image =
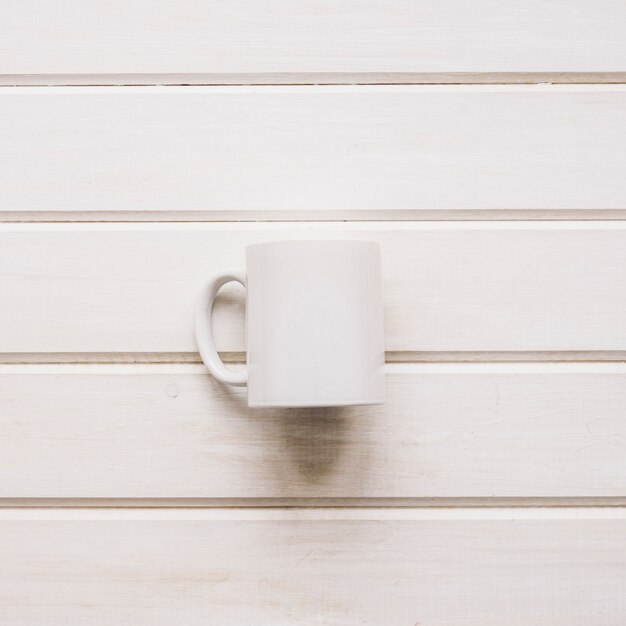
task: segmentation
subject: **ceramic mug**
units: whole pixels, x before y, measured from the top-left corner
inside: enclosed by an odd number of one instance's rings
[[[195,332],[200,355],[210,372],[223,383],[247,387],[249,407],[307,407],[379,404],[384,403],[384,345],[380,247],[375,242],[334,240],[316,241],[271,241],[246,247],[246,269],[228,269],[215,273],[202,289],[196,305]],[[211,326],[211,309],[218,290],[232,280],[246,286],[247,346],[247,367],[239,372],[227,369],[217,354]]]

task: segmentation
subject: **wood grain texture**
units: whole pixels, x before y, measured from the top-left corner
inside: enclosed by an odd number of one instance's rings
[[[531,364],[465,365],[388,365],[386,405],[337,409],[249,410],[243,390],[223,387],[199,365],[2,366],[0,377],[0,498],[45,501],[52,499],[198,499],[227,504],[238,499],[343,499],[344,504],[368,498],[389,499],[549,498],[619,498],[626,495],[626,365]]]
[[[415,72],[419,73],[478,72],[624,72],[626,47],[623,35],[626,25],[626,9],[620,0],[549,2],[535,0],[521,4],[513,0],[465,2],[461,0],[434,2],[394,1],[393,5],[369,0],[357,3],[276,0],[260,3],[253,0],[213,0],[210,4],[188,0],[142,0],[120,5],[100,0],[85,3],[69,0],[52,5],[41,0],[6,0],[3,4],[1,36],[3,41],[0,74],[74,74],[201,73],[215,76],[245,73],[296,73]]]
[[[173,624],[316,624],[427,624],[431,626],[480,626],[504,623],[513,626],[529,626],[541,623],[556,626],[620,626],[626,609],[625,519],[401,519],[316,519],[309,514],[305,520],[206,519],[84,520],[5,520],[0,522],[0,618],[13,626],[76,626],[88,623],[103,626],[131,623],[137,626],[163,626]]]
[[[438,86],[82,88],[9,88],[0,90],[0,217],[6,220],[39,219],[234,219],[405,219],[443,217],[575,217],[626,217],[626,180],[623,163],[626,140],[626,86],[521,86]]]
[[[192,329],[193,307],[198,290],[210,273],[228,266],[243,266],[245,246],[253,242],[287,239],[366,239],[380,242],[382,250],[386,335],[386,349],[393,352],[482,351],[626,351],[626,225],[622,222],[547,222],[371,223],[235,224],[3,225],[0,229],[0,291],[7,306],[0,307],[0,353],[123,352],[196,352]],[[232,285],[221,291],[215,317],[218,349],[228,352],[244,351],[244,289]]]

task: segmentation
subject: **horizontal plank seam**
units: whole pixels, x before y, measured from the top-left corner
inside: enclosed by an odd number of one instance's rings
[[[387,375],[411,374],[415,375],[430,374],[592,374],[598,375],[617,374],[626,374],[626,362],[581,362],[577,361],[525,362],[517,361],[465,362],[444,362],[403,362],[387,363],[385,367]],[[81,363],[0,363],[0,376],[15,375],[52,375],[73,376],[89,374],[99,376],[116,374],[125,375],[208,375],[208,371],[202,363],[104,363],[85,362]]]
[[[539,84],[547,83],[562,84],[617,84],[626,83],[626,72],[525,72],[521,71],[499,72],[375,72],[301,72],[207,73],[110,73],[70,74],[66,73],[34,74],[13,73],[0,75],[0,87],[31,86],[61,87],[66,86],[229,86],[272,86],[293,85],[306,86],[329,85],[396,85],[419,84],[432,85]]]
[[[465,351],[453,352],[445,351],[437,352],[393,351],[385,353],[387,364],[400,363],[530,363],[619,363],[626,362],[626,351],[622,350],[609,351]],[[0,364],[7,365],[102,364],[188,364],[201,363],[199,355],[194,352],[163,353],[159,352],[141,353],[104,353],[100,352],[78,353],[66,352],[46,353],[0,353]],[[224,352],[220,355],[225,362],[234,364],[245,362],[245,352]]]
[[[102,508],[174,509],[187,508],[210,509],[239,508],[247,509],[256,508],[272,509],[299,508],[327,508],[331,509],[358,508],[418,508],[454,509],[458,508],[477,509],[551,508],[626,507],[626,494],[625,496],[553,497],[362,497],[314,497],[310,498],[291,497],[191,498],[54,498],[0,498],[0,509],[11,508],[68,508],[79,509]]]

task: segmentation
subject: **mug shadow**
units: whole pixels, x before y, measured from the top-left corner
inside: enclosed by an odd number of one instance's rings
[[[350,430],[354,424],[350,419],[351,407],[317,407],[315,408],[295,408],[263,409],[261,419],[271,419],[287,455],[291,471],[296,470],[301,481],[313,484],[321,481],[332,473],[338,465],[346,444],[350,439]]]
[[[245,392],[224,386],[220,391],[224,400],[232,405],[232,410],[237,414],[245,417],[251,429],[256,429],[256,439],[260,445],[272,445],[271,449],[264,450],[264,457],[272,462],[276,479],[282,484],[307,484],[312,485],[330,481],[332,476],[338,469],[349,444],[356,436],[353,429],[358,428],[358,407],[271,408],[255,409],[248,408]]]

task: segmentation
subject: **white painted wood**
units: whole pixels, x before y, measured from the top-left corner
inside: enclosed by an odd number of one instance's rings
[[[624,174],[624,146],[626,142],[626,86],[515,86],[201,87],[141,88],[9,88],[0,90],[0,210],[4,219],[79,219],[143,218],[154,219],[382,219],[475,216],[518,217],[560,217],[622,217],[626,216],[626,178]]]
[[[141,0],[119,5],[102,0],[86,3],[68,0],[53,4],[40,0],[4,0],[2,11],[0,74],[197,73],[215,75],[247,73],[394,72],[601,72],[625,70],[626,46],[626,10],[621,0],[573,0],[553,2],[534,0],[520,4],[514,0],[418,2],[399,0],[389,3],[368,0],[357,3],[275,0],[259,3],[252,0],[213,0],[209,3],[190,0]]]
[[[286,239],[337,238],[377,240],[382,247],[386,338],[386,350],[416,352],[459,351],[626,351],[626,224],[622,222],[386,222],[357,223],[255,224],[193,224],[3,225],[0,229],[0,291],[4,304],[0,309],[0,353],[128,352],[195,352],[192,317],[197,292],[211,271],[244,264],[244,246],[254,242]],[[215,316],[217,348],[228,353],[244,350],[244,288],[232,285],[222,290]]]
[[[409,624],[480,626],[485,624],[575,626],[619,626],[626,611],[626,521],[616,519],[516,519],[513,511],[510,519],[439,519],[393,520],[317,519],[307,510],[308,519],[255,521],[231,515],[231,520],[182,520],[24,520],[0,522],[0,618],[14,626],[76,626],[85,624],[153,626],[214,623],[228,625],[253,624]]]
[[[387,404],[382,406],[317,409],[248,410],[243,390],[227,388],[213,380],[201,365],[2,366],[0,379],[0,498],[37,500],[64,499],[204,499],[226,504],[238,499],[339,498],[346,504],[362,499],[543,498],[621,498],[626,492],[626,364],[578,364],[418,365],[387,365]]]
[[[202,522],[226,521],[283,522],[338,521],[347,522],[370,521],[465,521],[543,521],[547,520],[572,521],[626,520],[626,506],[596,506],[582,505],[566,507],[558,506],[513,506],[481,507],[461,505],[452,507],[435,505],[429,507],[413,506],[391,507],[356,506],[310,506],[196,507],[182,506],[168,507],[118,508],[95,506],[4,506],[4,500],[0,510],[0,522],[15,521],[99,521],[103,522],[118,521],[166,522],[173,521]]]

